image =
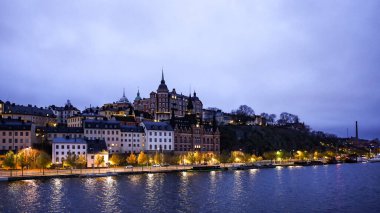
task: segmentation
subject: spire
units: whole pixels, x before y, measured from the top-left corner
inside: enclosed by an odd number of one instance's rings
[[[123,88],[123,97],[125,97],[125,88]]]
[[[161,83],[165,83],[164,76],[163,67],[162,69],[162,78]]]

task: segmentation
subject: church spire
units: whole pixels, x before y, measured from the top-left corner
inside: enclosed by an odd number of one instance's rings
[[[162,69],[162,78],[161,83],[165,84],[163,83],[165,83],[164,76],[163,67]]]
[[[125,97],[125,88],[123,88],[123,97]]]

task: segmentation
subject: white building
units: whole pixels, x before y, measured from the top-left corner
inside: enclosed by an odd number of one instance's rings
[[[144,130],[142,126],[122,126],[121,129],[121,152],[126,153],[139,153],[139,152],[144,150],[145,142],[145,135]]]
[[[64,138],[54,138],[52,141],[52,163],[57,164],[62,164],[65,159],[66,159],[69,152],[71,153],[75,153],[77,155],[82,155],[87,156],[87,143],[85,140],[77,138],[71,138],[68,137]]]
[[[99,165],[99,167],[104,167],[108,165],[109,163],[109,153],[108,153],[106,144],[104,140],[94,139],[96,140],[87,140],[88,149],[87,158],[87,167],[93,167],[91,168],[98,167],[96,160],[97,157],[101,157],[103,158],[103,162]]]
[[[175,150],[174,149],[174,133],[173,129],[169,123],[165,122],[157,122],[143,121],[140,125],[144,128],[145,136],[145,141],[144,150],[148,152],[162,151],[166,152]]]

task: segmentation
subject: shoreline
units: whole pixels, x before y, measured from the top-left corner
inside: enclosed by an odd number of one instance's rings
[[[93,178],[113,176],[132,175],[141,174],[164,173],[192,172],[200,172],[223,171],[236,171],[231,169],[230,170],[231,166],[220,167],[220,169],[214,169],[204,170],[196,171],[198,170],[193,170],[193,166],[185,168],[157,169],[156,170],[151,168],[146,170],[141,170],[140,168],[136,168],[137,171],[128,170],[118,171],[115,169],[109,169],[99,172],[91,169],[91,172],[86,171],[85,173],[54,174],[36,175],[28,175],[20,176],[22,175],[12,176],[0,176],[0,182],[10,182],[26,180],[44,180],[56,178]],[[288,164],[280,165],[274,165],[274,168],[255,168],[258,169],[274,169],[278,167],[284,168],[295,167],[305,167],[316,166],[335,165],[348,164],[346,163],[342,163],[340,164],[333,164],[311,165],[292,165]],[[352,164],[359,164],[357,163],[349,163]],[[244,170],[249,170],[248,168]]]

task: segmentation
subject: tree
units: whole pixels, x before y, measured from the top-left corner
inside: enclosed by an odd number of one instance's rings
[[[86,167],[87,163],[86,157],[83,155],[79,155],[76,160],[75,163],[75,165],[81,169],[81,173],[82,173],[82,169]]]
[[[227,152],[224,151],[220,154],[219,159],[220,163],[223,163],[225,167],[226,162],[227,164],[229,160],[229,156]]]
[[[196,161],[195,154],[192,152],[188,152],[187,156],[186,157],[187,161],[191,164],[194,164]]]
[[[117,166],[121,165],[124,161],[124,156],[123,158],[122,154],[113,154],[110,160],[113,165]]]
[[[17,154],[16,158],[17,156],[17,164],[21,167],[22,175],[23,177],[23,171],[25,166],[27,166],[29,161],[28,162],[28,157],[25,152],[21,151]]]
[[[72,170],[75,165],[76,167],[76,162],[78,158],[78,157],[75,153],[69,152],[68,152],[67,156],[64,161],[64,165],[70,167],[71,171],[72,174]]]
[[[95,165],[99,168],[99,173],[100,171],[100,166],[105,162],[104,157],[103,155],[97,154],[95,156],[95,162],[94,160]]]
[[[128,164],[132,164],[132,165],[136,164],[137,160],[137,158],[135,154],[133,153],[131,153],[129,157],[127,159]]]
[[[3,163],[3,166],[7,168],[11,169],[11,171],[10,175],[12,176],[12,169],[14,169],[16,165],[15,159],[15,153],[14,155],[13,151],[8,151],[5,156]]]
[[[146,155],[143,151],[141,151],[138,156],[138,164],[143,165],[147,163],[148,161],[148,159]]]
[[[280,119],[276,122],[280,125],[293,124],[295,124],[299,123],[299,119],[297,115],[292,114],[290,113],[284,112],[280,114]]]
[[[236,110],[234,110],[230,113],[232,114],[234,118],[237,123],[242,123],[244,124],[255,116],[255,114],[254,110],[250,107],[246,105],[242,105]]]
[[[261,113],[261,117],[262,117],[264,118],[266,123],[269,125],[273,125],[275,123],[276,115],[274,114],[270,114],[270,115],[266,113]]]
[[[154,163],[157,164],[161,164],[162,163],[161,156],[157,151],[154,156]]]
[[[43,174],[44,176],[44,171],[46,167],[50,164],[51,160],[49,155],[48,154],[44,152],[40,152],[40,153],[37,158],[36,161],[38,167],[42,168]]]

